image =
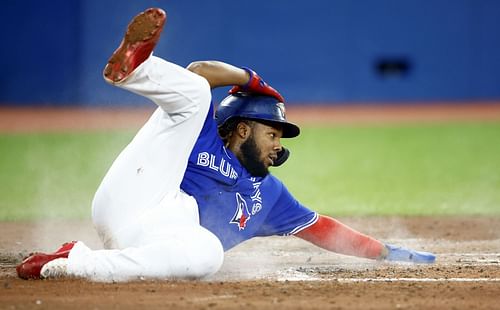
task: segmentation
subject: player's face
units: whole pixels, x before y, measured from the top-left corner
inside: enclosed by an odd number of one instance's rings
[[[256,122],[253,128],[253,135],[257,146],[261,153],[260,159],[266,167],[272,166],[277,158],[277,154],[282,148],[281,143],[281,139],[283,132],[281,128],[261,123]]]
[[[269,173],[268,168],[273,165],[274,162],[277,158],[277,154],[282,148],[280,140],[283,134],[281,128],[257,122],[253,122],[250,136],[247,139],[241,146],[241,150],[244,164],[246,169],[254,176],[264,176]]]

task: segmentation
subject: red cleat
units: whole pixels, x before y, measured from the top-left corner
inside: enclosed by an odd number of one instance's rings
[[[16,269],[18,276],[23,279],[40,279],[40,273],[43,266],[47,263],[58,258],[68,258],[69,253],[76,243],[78,241],[73,241],[64,244],[57,250],[53,253],[34,253],[24,259],[22,263],[17,266]]]
[[[136,16],[130,23],[123,39],[119,47],[112,55],[108,61],[103,73],[106,80],[111,83],[116,83],[122,81],[127,77],[142,63],[150,56],[160,37],[161,32],[166,21],[166,13],[162,10],[158,8],[150,8]]]

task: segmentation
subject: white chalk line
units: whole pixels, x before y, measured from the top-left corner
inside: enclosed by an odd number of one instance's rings
[[[206,302],[223,299],[230,299],[239,297],[236,295],[228,294],[224,294],[222,295],[218,295],[210,296],[206,297],[192,298],[192,301],[197,302]]]
[[[333,278],[323,278],[307,276],[303,276],[283,277],[277,280],[280,281],[308,281],[331,282],[354,283],[365,283],[376,282],[381,283],[406,282],[410,283],[419,282],[432,282],[453,283],[464,282],[468,283],[487,282],[500,282],[500,278]]]
[[[476,267],[480,267],[485,266],[483,267],[492,266],[500,266],[500,262],[496,261],[479,261],[465,260],[463,261],[450,263],[444,262],[440,262],[440,265],[435,265],[437,266],[454,267],[469,266]]]
[[[500,278],[334,278],[329,280],[331,281],[346,282],[500,282]]]
[[[446,256],[500,256],[500,253],[440,253],[437,255]]]

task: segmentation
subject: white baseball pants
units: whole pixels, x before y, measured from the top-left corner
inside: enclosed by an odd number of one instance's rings
[[[218,237],[199,225],[198,207],[195,199],[180,190],[180,186],[190,154],[203,125],[211,103],[210,87],[205,79],[183,68],[152,55],[126,79],[115,85],[146,97],[158,105],[156,111],[114,162],[104,178],[94,197],[92,209],[92,218],[106,250],[91,250],[82,242],[78,242],[70,253],[68,259],[68,274],[95,281],[125,281],[137,279],[200,278],[216,273],[223,263],[223,249]]]

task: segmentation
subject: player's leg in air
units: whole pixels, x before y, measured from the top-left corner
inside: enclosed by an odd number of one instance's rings
[[[82,242],[68,243],[52,254],[33,254],[17,267],[18,275],[23,278],[74,276],[96,281],[125,281],[140,278],[200,278],[214,273],[222,266],[223,256],[222,245],[215,235],[199,225],[198,208],[195,199],[179,190],[190,153],[200,132],[211,103],[210,87],[205,79],[183,68],[151,55],[166,20],[166,15],[161,9],[149,9],[134,18],[129,25],[122,43],[111,57],[104,71],[106,82],[146,97],[159,106],[131,142],[116,159],[104,178],[94,197],[92,217],[98,232],[105,245],[106,250],[91,250]]]

